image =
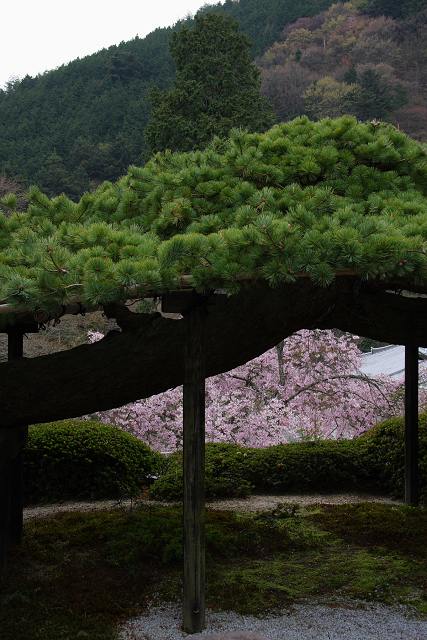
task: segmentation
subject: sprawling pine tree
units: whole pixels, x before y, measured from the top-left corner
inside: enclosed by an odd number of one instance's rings
[[[131,313],[126,306],[127,300],[184,289],[198,292],[207,302],[207,376],[242,365],[301,328],[337,328],[388,342],[427,346],[425,325],[426,299],[394,294],[404,290],[427,295],[427,172],[426,149],[390,125],[358,122],[349,117],[312,123],[306,117],[276,126],[264,134],[251,134],[235,128],[228,139],[215,138],[205,150],[186,153],[159,153],[142,168],[134,167],[117,184],[107,183],[75,204],[64,196],[49,199],[34,187],[29,195],[32,204],[25,214],[17,210],[17,197],[3,199],[8,215],[0,215],[0,317],[42,320],[100,305],[124,330],[96,343],[46,357],[0,364],[0,427],[71,417],[118,406],[182,384],[182,323],[143,313]],[[218,289],[229,295],[210,312]],[[55,403],[50,399],[55,387]]]

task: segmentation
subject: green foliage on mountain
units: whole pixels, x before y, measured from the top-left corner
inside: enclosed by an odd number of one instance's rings
[[[369,0],[362,4],[366,6],[366,10],[369,14],[377,17],[382,15],[398,19],[403,19],[426,8],[425,0]]]
[[[38,76],[9,81],[4,90],[0,90],[0,175],[7,179],[20,176],[25,187],[37,183],[50,198],[63,192],[75,200],[85,191],[96,187],[105,180],[115,181],[126,172],[129,165],[141,163],[141,152],[145,148],[143,132],[152,115],[148,97],[150,88],[157,84],[160,90],[171,88],[175,75],[175,66],[168,47],[173,28],[157,29],[143,39],[137,37]],[[409,103],[395,111],[392,120],[420,140],[427,136],[427,113],[422,88],[426,83],[426,14],[414,15],[425,6],[424,0],[389,1],[377,0],[358,0],[330,9],[333,0],[226,0],[224,4],[204,5],[198,14],[217,13],[237,20],[240,30],[253,41],[251,56],[256,57],[263,76],[263,94],[274,104],[278,122],[300,115],[303,108],[303,95],[313,82],[327,76],[342,85],[344,74],[352,64],[368,66],[378,73],[395,96],[398,82],[408,91]],[[185,24],[191,30],[195,21],[189,18],[174,25],[177,31]],[[352,5],[352,12],[343,19],[343,8]],[[357,68],[359,76],[367,69]]]
[[[409,14],[409,2],[405,5],[408,10],[405,19],[393,19],[392,2],[388,14],[377,17],[370,4],[362,0],[353,0],[345,3],[338,3],[312,17],[303,17],[285,27],[276,43],[256,60],[263,78],[261,91],[274,106],[278,121],[287,120],[303,113],[314,119],[352,114],[362,121],[377,119],[390,121],[420,141],[427,140],[427,111],[423,89],[427,81],[427,8],[415,14]]]
[[[225,18],[219,14],[208,13],[204,16],[196,16],[194,29],[189,30],[185,24],[179,32],[174,32],[170,41],[170,49],[177,68],[177,76],[172,88],[161,93],[155,85],[150,93],[150,101],[153,106],[152,118],[145,129],[145,138],[150,154],[169,149],[173,151],[188,151],[204,148],[215,136],[226,137],[234,126],[244,128],[251,132],[262,132],[274,123],[275,117],[272,107],[260,93],[260,72],[251,62],[248,50],[251,42],[246,35],[239,33],[238,24],[229,17]]]
[[[381,120],[387,119],[391,113],[408,102],[408,92],[400,82],[392,89],[378,71],[368,68],[355,77],[354,82],[348,81],[353,75],[351,67],[346,78],[340,83],[328,76],[313,82],[303,95],[303,110],[310,117],[317,120],[326,117],[338,117],[344,113],[354,114],[357,118],[363,121],[376,119]]]
[[[0,91],[0,170],[12,175],[22,175],[27,185],[36,183],[51,196],[64,192],[73,198],[106,179],[116,180],[131,163],[139,162],[143,141],[143,129],[151,116],[146,93],[155,82],[162,88],[171,85],[176,70],[167,48],[172,29],[158,29],[145,38],[122,43],[34,78],[26,77],[5,91]]]
[[[292,23],[302,16],[312,17],[320,11],[327,9],[333,4],[333,0],[297,0],[293,2],[289,0],[226,0],[223,4],[204,5],[201,10],[202,15],[208,11],[231,17],[239,23],[240,30],[248,35],[253,42],[252,51],[252,57],[262,55],[266,49],[278,40],[281,30],[288,24]]]
[[[251,134],[235,129],[228,140],[215,139],[204,152],[158,154],[142,168],[131,167],[128,174],[115,184],[107,183],[75,204],[63,196],[50,200],[34,187],[28,212],[0,216],[0,302],[34,312],[38,308],[53,316],[62,313],[62,306],[77,298],[85,306],[123,302],[146,295],[150,290],[159,293],[180,287],[184,283],[202,293],[224,288],[230,295],[239,291],[246,281],[264,280],[274,287],[306,273],[318,286],[327,286],[341,269],[349,269],[363,279],[405,279],[406,283],[423,285],[427,280],[427,260],[425,246],[427,239],[427,150],[390,125],[363,124],[350,117],[313,123],[305,117],[275,126],[264,134]],[[11,196],[5,203],[12,210],[16,202]]]
[[[75,199],[85,191],[105,180],[113,181],[125,173],[130,164],[140,164],[144,141],[143,132],[150,118],[151,111],[148,99],[149,89],[156,84],[160,90],[171,87],[175,74],[175,68],[168,46],[173,28],[157,29],[143,39],[139,38],[109,48],[33,78],[27,76],[23,79],[9,82],[5,91],[0,90],[0,173],[22,177],[27,185],[37,184],[51,197],[62,192]],[[301,0],[296,3],[285,0],[243,0],[235,4],[230,0],[223,4],[205,5],[201,10],[201,15],[209,11],[237,19],[242,32],[247,33],[253,42],[252,56],[259,55],[276,40],[285,25],[303,15],[312,15],[331,4],[333,0]],[[189,28],[194,27],[194,20],[190,19],[184,22]],[[183,21],[174,26],[179,30]]]

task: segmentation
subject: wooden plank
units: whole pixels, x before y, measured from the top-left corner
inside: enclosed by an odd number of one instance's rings
[[[10,543],[16,545],[22,545],[23,539],[23,453],[21,448],[21,452],[10,461],[10,485],[9,489],[10,501],[9,527],[10,537]]]
[[[0,475],[0,571],[6,570],[7,556],[8,522],[9,520],[9,477],[10,475],[8,467]]]
[[[8,501],[10,510],[9,515],[9,521],[8,525],[11,543],[21,545],[23,537],[23,457],[22,450],[28,441],[28,426],[23,426],[13,430],[16,433],[5,439],[8,444],[7,453],[4,446],[1,452],[2,462],[8,453],[10,459],[8,485]],[[38,332],[38,326],[35,322],[30,324],[14,325],[8,329],[8,360],[11,360],[23,357],[23,337],[25,332]]]
[[[184,316],[184,376],[183,399],[183,463],[184,487],[183,520],[184,537],[183,544],[184,559],[183,576],[183,630],[190,634],[202,631],[205,626],[205,313],[205,308],[197,307]]]
[[[25,332],[24,325],[14,325],[7,329],[8,339],[8,360],[23,357],[23,336]]]
[[[162,296],[162,313],[182,313],[186,309],[193,305],[197,298],[197,294],[192,290],[188,291],[176,291],[170,292]]]
[[[189,291],[182,290],[178,291],[173,291],[163,295],[162,298],[162,313],[181,313],[184,315],[188,310],[196,307],[202,301],[203,305],[211,311],[211,308],[215,306],[218,302],[224,303],[223,302],[228,299],[228,296],[219,292],[212,292],[204,297],[192,290]]]
[[[419,502],[418,479],[418,374],[418,347],[409,346],[405,346],[405,503],[409,505],[418,506]]]

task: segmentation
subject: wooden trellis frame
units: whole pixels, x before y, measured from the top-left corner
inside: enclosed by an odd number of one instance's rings
[[[162,301],[163,311],[170,313],[177,312],[183,314],[184,348],[183,358],[184,374],[184,493],[183,516],[184,537],[183,598],[183,629],[188,633],[198,633],[205,628],[205,429],[204,421],[205,369],[205,319],[208,305],[214,301],[187,290],[164,295]],[[5,567],[8,531],[12,543],[20,544],[22,540],[22,450],[26,443],[27,426],[14,429],[0,429],[0,568]],[[418,506],[418,347],[406,346],[405,354],[405,503]],[[34,323],[16,324],[8,329],[8,360],[22,356],[22,340],[25,333],[38,331],[38,324]],[[70,312],[75,313],[74,307]]]

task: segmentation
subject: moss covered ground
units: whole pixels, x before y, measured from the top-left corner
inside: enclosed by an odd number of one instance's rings
[[[427,615],[427,509],[371,503],[354,505],[315,505],[302,511],[287,504],[268,512],[250,515],[206,509],[207,559],[207,606],[245,614],[264,614],[305,598],[354,598],[393,604],[409,604],[422,615]],[[23,547],[10,546],[8,557],[8,568],[0,577],[0,640],[50,640],[82,638],[115,640],[118,623],[128,618],[143,614],[149,602],[180,600],[182,593],[181,577],[182,545],[181,510],[180,506],[148,508],[143,505],[130,511],[118,508],[90,513],[69,512],[26,522]]]

